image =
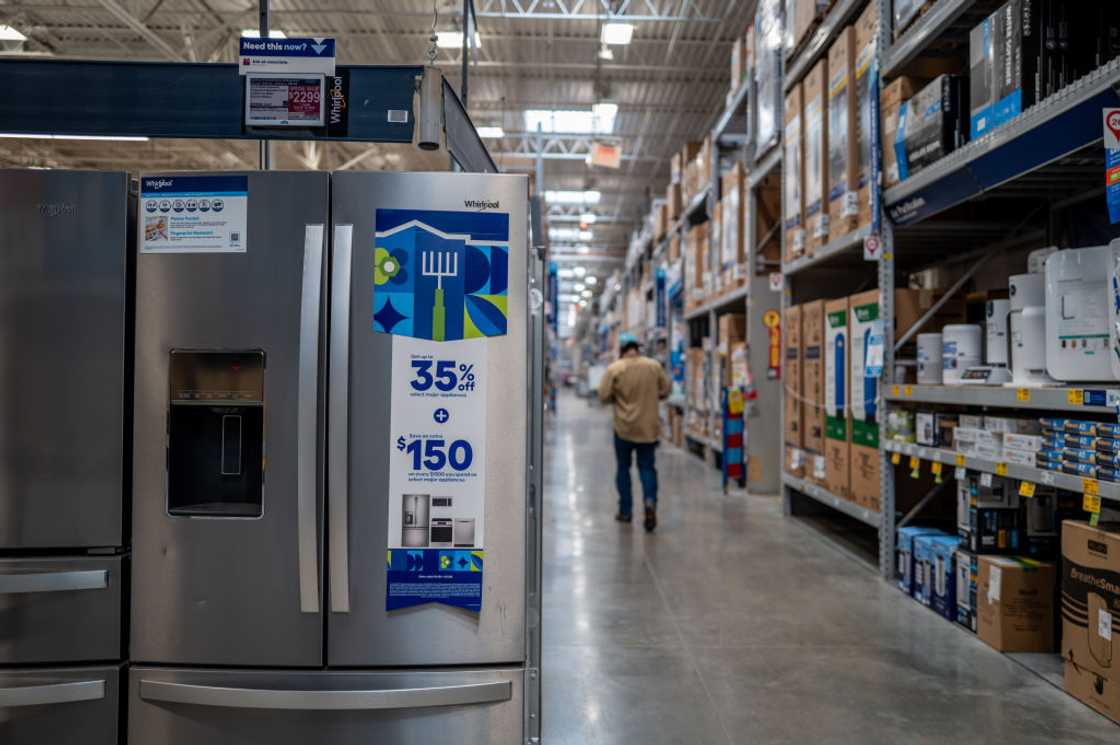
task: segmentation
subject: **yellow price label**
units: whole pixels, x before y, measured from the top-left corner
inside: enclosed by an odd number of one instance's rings
[[[912,393],[912,386],[908,385],[906,385],[903,390],[903,393],[905,397],[911,397]]]
[[[900,386],[896,385],[892,385],[892,396],[897,397],[900,395]]]
[[[957,454],[955,457],[955,462],[956,466],[960,467],[964,467],[966,464],[966,456],[963,454]]]
[[[1082,478],[1082,489],[1085,494],[1099,497],[1100,489],[1099,483],[1097,480],[1088,478]],[[1095,511],[1099,511],[1099,498],[1098,501],[1098,509]]]
[[[931,472],[935,475],[940,475],[942,472],[942,463],[937,461],[933,461],[931,465]]]
[[[1016,400],[1019,402],[1029,402],[1031,399],[1031,394],[1030,389],[1026,388],[1018,388],[1016,391]]]
[[[1083,389],[1069,389],[1067,392],[1067,401],[1069,405],[1081,406],[1084,402],[1084,393]]]
[[[891,455],[891,462],[894,466],[900,464],[901,460],[901,453],[893,452]]]
[[[911,470],[915,470],[919,468],[920,464],[920,459],[916,456],[911,456],[909,459],[909,466]]]
[[[1007,463],[996,463],[995,472],[997,476],[1007,476]]]
[[[1019,494],[1020,496],[1029,498],[1034,497],[1036,485],[1032,482],[1026,481],[1021,481],[1019,487]]]
[[[1092,514],[1095,515],[1099,514],[1101,510],[1101,498],[1097,495],[1086,493],[1083,500],[1083,510]]]

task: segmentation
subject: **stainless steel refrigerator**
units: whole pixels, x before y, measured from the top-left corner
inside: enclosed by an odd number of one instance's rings
[[[122,172],[0,171],[0,479],[0,741],[7,745],[74,744],[115,745],[118,741],[127,562],[125,529],[131,365],[129,354],[131,265],[128,176]]]
[[[539,734],[539,702],[535,647],[539,614],[536,490],[531,493],[532,359],[540,359],[529,328],[541,304],[531,303],[526,178],[513,175],[254,172],[246,174],[247,214],[242,242],[211,252],[141,251],[137,259],[132,602],[128,724],[130,742],[152,745],[324,743],[330,745],[471,743],[481,745],[530,742]],[[433,603],[387,611],[387,556],[391,520],[436,523],[439,496],[390,505],[388,484],[395,432],[390,425],[393,351],[402,337],[376,332],[375,247],[375,215],[385,209],[508,214],[507,333],[488,337],[485,374],[493,381],[485,402],[485,566],[478,612]],[[459,534],[472,541],[480,526],[462,524]]]

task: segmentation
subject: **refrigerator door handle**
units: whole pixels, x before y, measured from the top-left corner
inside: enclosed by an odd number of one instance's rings
[[[298,563],[300,606],[301,613],[318,613],[320,609],[319,599],[317,458],[318,454],[318,413],[321,288],[322,279],[324,227],[321,223],[305,225],[305,241],[300,315],[297,440],[297,516]]]
[[[339,710],[400,710],[493,703],[507,701],[512,698],[512,682],[507,680],[473,684],[418,688],[374,690],[312,690],[260,689],[207,686],[141,679],[139,685],[140,698],[149,701],[224,708],[312,711]]]
[[[0,687],[0,708],[61,704],[105,699],[105,680],[87,680],[53,684],[19,687]]]
[[[0,574],[0,595],[11,594],[105,589],[109,587],[108,570],[83,570],[81,571],[71,571],[5,574]]]
[[[333,613],[350,613],[348,536],[349,372],[351,281],[352,240],[353,225],[335,225],[332,256],[330,327],[328,484],[329,482],[329,546],[330,608]]]

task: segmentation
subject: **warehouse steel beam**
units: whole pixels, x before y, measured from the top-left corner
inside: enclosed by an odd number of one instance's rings
[[[606,141],[610,138],[581,135],[547,135],[541,138],[537,135],[528,133],[506,133],[505,137],[494,141],[499,146],[489,148],[495,157],[535,158],[539,155],[546,160],[568,160],[583,161],[589,158],[592,145],[599,141]],[[629,155],[624,153],[621,160],[656,160],[651,156]]]
[[[591,20],[596,21],[617,19],[628,22],[685,22],[720,23],[722,19],[716,17],[683,15],[671,12],[672,1],[638,0],[624,0],[620,3],[613,3],[608,0],[551,0],[547,2],[540,0],[483,0],[478,4],[477,15],[481,18]]]
[[[182,52],[171,46],[167,41],[115,0],[98,0],[104,9],[139,35],[152,46],[160,50],[167,58],[181,62],[186,59]]]

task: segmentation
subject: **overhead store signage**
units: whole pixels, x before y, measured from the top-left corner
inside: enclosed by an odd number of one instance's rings
[[[615,169],[619,169],[621,165],[622,153],[621,146],[615,144],[611,144],[600,142],[592,143],[591,151],[589,157],[591,165]]]
[[[1104,127],[1103,135],[1106,154],[1106,190],[1110,221],[1114,224],[1120,221],[1120,108],[1105,108],[1103,113]]]
[[[277,39],[241,38],[239,45],[239,74],[264,73],[287,75],[294,74],[319,74],[329,76],[335,75],[335,40],[331,38],[297,38]]]
[[[325,112],[326,100],[325,80],[323,74],[282,76],[249,74],[246,78],[245,119],[246,126],[323,127],[326,122]]]

